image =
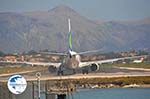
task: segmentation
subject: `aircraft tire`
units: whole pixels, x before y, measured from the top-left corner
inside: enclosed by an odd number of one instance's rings
[[[58,71],[57,74],[59,76],[64,75],[63,71]]]
[[[84,69],[82,69],[82,74],[88,74],[89,73],[88,70]]]

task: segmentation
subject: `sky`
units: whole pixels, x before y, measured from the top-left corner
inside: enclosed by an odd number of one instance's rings
[[[64,5],[68,6],[72,8],[79,13],[84,16],[90,19],[99,20],[134,20],[150,17],[150,0],[0,0],[0,12],[22,12],[39,11],[47,11],[55,7],[60,5]]]

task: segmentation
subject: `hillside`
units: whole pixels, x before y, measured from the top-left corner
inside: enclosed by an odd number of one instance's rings
[[[132,49],[137,49],[150,48],[150,18],[139,20],[135,22],[118,22],[114,21],[106,22],[101,22],[103,23],[93,21],[86,18],[67,6],[59,6],[57,7],[52,9],[48,11],[38,11],[22,13],[6,12],[0,13],[0,50],[6,52],[12,53],[13,52],[21,52],[33,50],[39,51],[40,50],[48,49],[52,51],[54,51],[63,52],[67,50],[68,46],[68,26],[67,19],[70,18],[71,20],[72,29],[73,37],[73,49],[78,52],[81,51],[93,50],[97,49],[101,49],[104,51],[125,50]]]

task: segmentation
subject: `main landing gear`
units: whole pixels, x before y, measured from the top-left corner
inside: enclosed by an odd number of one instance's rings
[[[88,74],[89,73],[88,69],[82,69],[82,74]]]
[[[59,76],[64,75],[64,72],[62,70],[58,70],[57,75]]]

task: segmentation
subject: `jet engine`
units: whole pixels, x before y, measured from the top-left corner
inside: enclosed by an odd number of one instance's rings
[[[51,73],[55,73],[57,70],[57,68],[52,65],[51,64],[48,68],[49,72]]]
[[[94,63],[90,65],[90,70],[93,71],[98,71],[99,69],[99,64],[95,63]]]

